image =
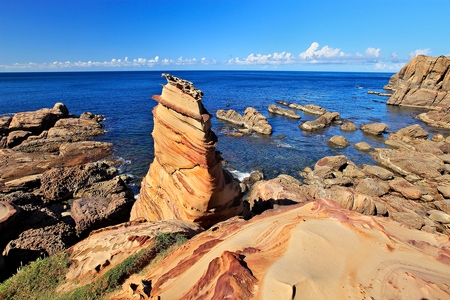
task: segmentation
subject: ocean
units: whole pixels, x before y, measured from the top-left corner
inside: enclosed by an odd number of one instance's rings
[[[268,106],[279,100],[303,105],[314,104],[333,112],[339,112],[343,119],[351,120],[357,125],[374,122],[383,122],[389,126],[389,133],[413,124],[419,124],[431,134],[442,133],[446,136],[450,133],[430,127],[413,118],[424,110],[386,106],[387,97],[367,94],[369,90],[383,92],[383,86],[387,84],[392,73],[301,72],[269,71],[172,71],[170,74],[193,82],[196,87],[204,92],[202,103],[213,116],[218,109],[233,109],[242,114],[250,105],[266,116],[273,129],[271,137],[255,134],[238,138],[224,135],[228,132],[237,130],[234,125],[212,118],[213,130],[219,138],[217,148],[228,163],[227,167],[241,178],[255,170],[261,170],[268,179],[283,173],[299,178],[299,173],[306,167],[311,167],[322,157],[332,155],[345,155],[356,164],[375,164],[369,154],[358,150],[351,146],[341,149],[328,147],[327,140],[335,135],[344,135],[351,144],[364,141],[375,147],[384,147],[383,138],[363,134],[360,130],[353,132],[341,132],[338,125],[312,132],[303,132],[298,126],[304,121],[315,120],[317,116],[297,111],[303,118],[296,120],[267,113]],[[0,73],[0,117],[9,116],[22,111],[31,111],[46,107],[51,108],[57,102],[63,102],[72,114],[79,115],[85,111],[103,115],[106,133],[95,140],[115,143],[112,158],[122,161],[119,172],[133,175],[135,185],[139,185],[154,157],[153,140],[151,134],[153,127],[152,109],[157,103],[150,97],[161,94],[161,84],[166,84],[166,79],[161,76],[161,71],[140,71],[136,72],[75,72],[41,73]]]

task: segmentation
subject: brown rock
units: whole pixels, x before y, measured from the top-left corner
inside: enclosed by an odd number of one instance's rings
[[[385,132],[388,128],[388,127],[386,124],[382,123],[370,123],[372,124],[368,124],[362,125],[361,124],[360,129],[365,133],[376,135],[380,135]]]
[[[381,179],[382,180],[388,180],[393,178],[394,176],[394,174],[390,171],[384,168],[378,166],[370,165],[364,165],[362,170],[377,177]]]
[[[217,110],[216,115],[217,119],[223,120],[239,126],[244,126],[244,123],[242,115],[231,109],[227,111],[223,110]]]
[[[372,149],[370,145],[368,143],[364,142],[360,142],[353,145],[356,149],[357,149],[361,151],[365,151],[368,152]]]
[[[416,117],[425,123],[431,126],[443,128],[450,128],[450,104],[446,104],[448,105],[443,106],[436,110],[430,111],[426,113],[425,113],[420,114]],[[448,94],[446,95],[450,95],[450,93],[446,92]],[[449,102],[447,99],[445,102]],[[446,97],[449,98],[448,96]]]
[[[40,180],[41,174],[37,174],[35,175],[31,175],[19,178],[19,179],[12,180],[5,183],[5,188],[1,190],[3,191],[1,192],[10,192],[22,190],[24,191],[28,191],[36,189],[40,187]]]
[[[450,58],[444,56],[436,57],[429,57],[422,55],[412,58],[410,62],[403,67],[397,74],[393,75],[385,89],[396,91],[386,104],[392,105],[430,107],[443,107],[450,104],[450,76],[448,71],[450,66]]]
[[[446,198],[450,198],[450,187],[446,186],[444,186],[440,185],[442,186],[437,186],[438,191]]]
[[[55,124],[57,120],[66,116],[61,113],[61,107],[58,102],[55,106],[55,109],[44,108],[37,111],[22,112],[15,114],[10,123],[9,128],[10,131],[20,130],[29,131],[36,133],[39,133],[50,128]]]
[[[174,252],[161,263],[144,275],[146,281],[151,281],[150,297],[165,299],[290,299],[358,299],[364,297],[378,299],[394,297],[399,299],[410,298],[444,299],[448,296],[447,280],[450,268],[446,263],[448,240],[429,233],[408,229],[386,218],[375,218],[358,214],[339,207],[331,200],[321,200],[310,203],[278,208],[246,221],[235,218],[219,224],[209,231],[199,234]],[[127,295],[123,294],[122,298],[118,295],[113,300],[126,299]],[[350,279],[358,284],[356,290]],[[374,280],[374,273],[380,281]],[[325,255],[331,251],[333,256]],[[142,293],[142,298],[149,297]]]
[[[420,229],[425,225],[425,223],[422,217],[421,217],[415,213],[411,212],[393,212],[389,214],[395,221],[404,224],[408,225],[410,228],[419,230]]]
[[[277,105],[271,104],[270,103],[268,110],[271,113],[280,115],[285,116],[290,118],[299,119],[302,117],[295,112],[291,110],[276,106]]]
[[[340,126],[340,130],[345,131],[357,131],[358,129],[354,123],[352,122],[347,121],[346,123]]]
[[[297,104],[293,103],[289,105],[289,109],[290,108],[298,110],[301,110],[307,113],[318,115],[322,115],[328,112],[329,111],[319,106],[313,104],[309,104],[304,106]]]
[[[303,130],[309,131],[324,128],[331,125],[332,122],[340,118],[340,117],[339,113],[335,112],[334,113],[326,112],[325,114],[321,115],[318,119],[311,121],[304,122],[303,124],[299,125],[299,128]]]
[[[2,201],[0,201],[0,236],[3,237],[2,230],[6,230],[3,228],[6,228],[16,219],[18,214],[18,210],[12,205],[9,203]],[[3,243],[6,240],[2,239]]]
[[[422,192],[418,189],[417,189],[410,183],[403,179],[394,179],[396,180],[389,181],[389,186],[394,190],[400,193],[406,198],[416,200],[416,199],[420,199],[422,195]]]
[[[342,171],[349,163],[350,162],[346,156],[342,155],[337,155],[339,156],[328,156],[321,159],[315,164],[315,169],[318,167],[322,167],[326,166],[335,170],[337,170]]]
[[[335,147],[344,148],[349,146],[350,144],[346,139],[344,136],[334,136],[327,141],[327,142],[330,147]]]
[[[245,127],[262,134],[268,134],[268,135],[272,134],[272,128],[268,122],[266,117],[264,116],[255,109],[251,107],[249,107],[245,110],[243,118],[244,125]]]
[[[448,214],[450,214],[450,200],[442,200],[440,201],[435,201],[434,203],[436,206],[438,208],[444,212]]]
[[[11,122],[12,118],[13,117],[3,117],[1,118],[0,119],[0,134],[8,133],[9,131],[9,126]]]
[[[76,224],[76,230],[79,235],[83,235],[93,230],[113,225],[127,221],[129,217],[133,201],[128,198],[118,197],[109,198],[99,197],[93,197],[91,198],[84,198],[75,200],[72,205],[71,210],[71,215]]]
[[[389,185],[383,182],[378,182],[375,180],[369,177],[362,180],[359,183],[356,187],[356,191],[368,196],[377,197],[381,196],[385,194],[389,191]]]
[[[409,126],[399,130],[400,131],[397,131],[396,135],[400,137],[406,137],[423,139],[427,139],[429,135],[429,133],[424,130],[420,125],[416,124],[415,125]]]
[[[33,133],[29,131],[17,130],[15,131],[13,131],[8,135],[7,140],[7,146],[8,148],[12,148],[17,145],[18,145],[28,138],[28,137]]]
[[[239,181],[234,179],[230,173],[222,168],[220,153],[215,151],[217,137],[211,129],[210,115],[201,102],[201,96],[196,99],[183,92],[184,88],[169,82],[163,88],[162,95],[152,97],[160,103],[153,109],[154,123],[153,137],[155,146],[155,158],[142,182],[139,197],[133,207],[130,219],[134,220],[141,217],[147,220],[176,219],[187,220],[196,222],[203,226],[208,226],[229,218],[242,212],[243,206]],[[260,120],[254,109],[249,108],[244,118],[244,122]],[[188,86],[192,88],[191,82]]]
[[[430,210],[429,212],[428,210],[429,218],[432,220],[441,223],[446,224],[450,224],[450,215],[441,211],[435,210]]]

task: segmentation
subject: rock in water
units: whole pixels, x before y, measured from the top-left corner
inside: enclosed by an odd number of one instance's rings
[[[211,129],[210,115],[201,102],[203,93],[195,88],[191,83],[178,78],[163,74],[168,79],[168,83],[163,88],[162,95],[152,96],[159,104],[153,109],[154,121],[154,129],[152,135],[154,139],[155,158],[142,182],[140,194],[132,209],[131,220],[143,217],[147,220],[156,220],[173,219],[193,221],[203,226],[209,226],[234,216],[242,212],[243,206],[239,181],[222,168],[220,153],[215,150],[217,141],[217,137]]]
[[[448,106],[450,103],[450,58],[445,56],[435,57],[428,57],[420,54],[419,56],[412,58],[410,62],[403,67],[398,73],[393,75],[384,89],[395,91],[387,103],[393,105],[427,107],[432,108]]]

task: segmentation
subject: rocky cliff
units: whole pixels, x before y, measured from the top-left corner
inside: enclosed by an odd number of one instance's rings
[[[194,87],[192,83],[163,73],[169,82],[163,88],[162,95],[157,95],[152,98],[160,103],[153,109],[154,121],[154,129],[152,135],[154,140],[155,158],[142,182],[140,194],[131,212],[131,220],[143,217],[148,220],[156,220],[173,219],[194,221],[203,226],[209,226],[241,213],[243,208],[239,184],[230,173],[222,168],[220,153],[215,150],[217,141],[217,137],[211,129],[211,116],[203,106],[201,99],[204,93]]]
[[[390,90],[394,92],[387,103],[392,105],[411,106],[416,106],[430,108],[438,108],[446,106],[450,104],[450,58],[445,56],[435,57],[429,57],[422,55],[415,57],[396,74],[392,76],[389,82],[383,89]]]

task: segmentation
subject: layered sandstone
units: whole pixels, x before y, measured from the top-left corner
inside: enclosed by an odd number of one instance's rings
[[[234,218],[216,225],[210,230],[199,234],[170,255],[146,276],[148,289],[125,292],[112,298],[116,300],[136,297],[142,299],[419,299],[443,299],[448,297],[450,290],[448,283],[450,276],[449,237],[408,229],[389,219],[366,216],[341,208],[331,200],[323,200],[268,211],[248,221]]]
[[[203,93],[195,88],[191,83],[169,75],[163,74],[169,81],[163,88],[162,95],[157,95],[152,98],[160,103],[153,109],[154,121],[154,129],[152,135],[154,140],[155,158],[142,182],[140,194],[131,212],[131,220],[142,217],[148,220],[156,220],[173,219],[194,221],[203,226],[209,226],[216,223],[241,213],[243,208],[239,183],[231,174],[222,168],[220,153],[216,151],[217,137],[211,129],[211,116],[203,106],[201,100]]]
[[[438,108],[450,105],[450,58],[445,56],[435,57],[429,57],[422,55],[415,57],[396,74],[392,76],[389,82],[383,89],[395,91],[386,104],[406,106],[414,106],[432,108]]]

